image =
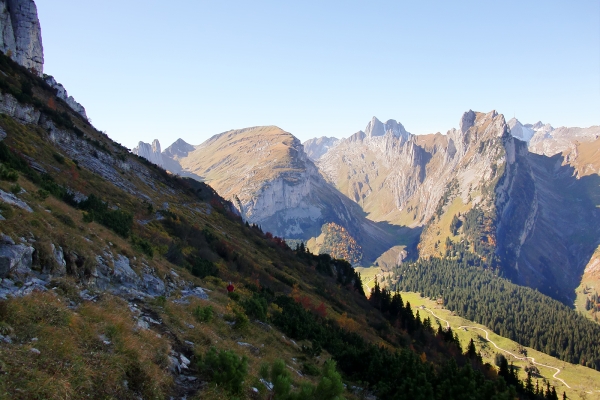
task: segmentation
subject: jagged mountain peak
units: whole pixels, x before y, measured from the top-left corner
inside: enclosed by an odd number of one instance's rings
[[[136,147],[132,149],[132,153],[144,158],[156,165],[163,167],[163,162],[161,152],[161,146],[159,140],[155,139],[151,144],[140,141]]]
[[[396,121],[397,120],[390,119],[384,124],[378,119],[374,116],[371,120],[367,125],[364,132],[367,138],[383,136],[389,133],[396,137],[402,137],[407,140],[410,134],[405,130],[404,126]]]

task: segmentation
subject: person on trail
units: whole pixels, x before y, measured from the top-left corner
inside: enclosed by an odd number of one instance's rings
[[[232,283],[233,282],[229,282],[229,285],[227,287],[227,291],[228,293],[232,293],[235,289]]]

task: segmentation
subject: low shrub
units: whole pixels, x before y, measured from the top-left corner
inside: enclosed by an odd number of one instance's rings
[[[140,251],[145,254],[149,257],[152,258],[154,254],[154,250],[152,244],[147,240],[143,238],[134,235],[131,236],[131,241],[134,248]]]
[[[20,193],[22,189],[20,185],[17,183],[10,187],[10,191],[15,195]]]
[[[198,306],[194,309],[193,314],[194,316],[198,322],[208,322],[212,321],[214,314],[214,310],[212,306],[208,306],[204,307],[200,306]]]
[[[214,347],[211,347],[199,363],[199,367],[208,377],[211,381],[232,394],[239,394],[242,390],[242,385],[247,374],[248,368],[248,360],[246,356],[240,358],[235,352],[228,350],[218,350]]]
[[[12,182],[16,182],[18,179],[18,173],[12,169],[8,167],[3,164],[0,164],[0,180],[3,180]]]

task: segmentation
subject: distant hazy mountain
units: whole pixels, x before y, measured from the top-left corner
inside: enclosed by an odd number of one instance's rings
[[[132,153],[144,158],[153,163],[162,167],[164,165],[163,162],[161,152],[161,146],[159,141],[156,138],[151,144],[140,141],[136,147],[132,149]]]
[[[316,161],[331,148],[339,143],[339,139],[332,137],[323,137],[318,138],[310,139],[303,143],[304,150],[307,155],[311,160]]]

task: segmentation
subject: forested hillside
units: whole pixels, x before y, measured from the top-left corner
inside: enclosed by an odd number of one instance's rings
[[[442,297],[445,306],[467,319],[475,321],[489,327],[496,333],[566,361],[583,365],[600,370],[600,326],[582,316],[559,302],[532,289],[516,285],[500,277],[483,262],[480,257],[464,251],[458,251],[447,257],[422,259],[416,262],[400,265],[395,270],[395,288],[404,291],[417,291],[430,298]]]

